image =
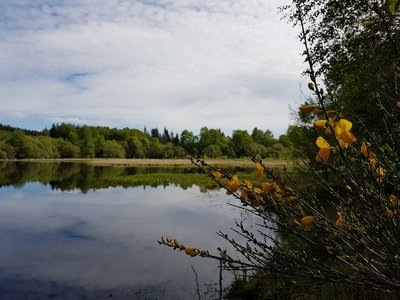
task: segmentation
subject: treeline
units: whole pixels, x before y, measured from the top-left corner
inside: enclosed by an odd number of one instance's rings
[[[126,128],[120,129],[96,126],[80,126],[63,123],[54,125],[49,129],[41,131],[35,131],[20,129],[0,124],[0,159],[60,158],[183,158],[189,155],[208,158],[235,158],[248,156],[247,150],[264,158],[283,159],[290,159],[292,155],[291,143],[287,136],[283,135],[276,140],[271,131],[254,128],[251,133],[245,130],[235,130],[231,137],[227,136],[219,129],[210,129],[204,126],[197,135],[188,130],[183,130],[180,134],[171,132],[165,128],[161,133],[156,127],[150,131]]]

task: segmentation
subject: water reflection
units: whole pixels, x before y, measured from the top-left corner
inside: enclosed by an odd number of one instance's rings
[[[158,185],[151,180],[143,184],[143,181],[137,183],[133,182],[118,181],[119,178],[125,178],[128,176],[138,176],[146,174],[183,174],[196,174],[200,171],[195,167],[125,167],[103,166],[96,166],[84,163],[58,162],[51,163],[47,162],[10,162],[4,161],[0,163],[0,187],[8,186],[21,187],[28,182],[40,182],[44,184],[49,184],[53,190],[69,191],[79,189],[83,194],[92,189],[96,189],[121,186],[128,187],[148,185],[154,187]],[[183,188],[187,188],[192,186],[196,181],[180,180],[177,178],[173,183]],[[233,168],[229,171],[233,173],[245,170],[245,168]]]
[[[54,164],[49,168],[38,165],[34,173],[30,167],[22,171],[20,167],[1,168],[0,213],[0,293],[4,299],[45,299],[51,298],[74,299],[108,299],[112,297],[118,299],[191,299],[195,297],[195,279],[191,265],[196,269],[204,298],[211,299],[217,295],[218,268],[214,261],[198,258],[193,258],[160,246],[155,242],[162,236],[176,236],[188,244],[210,249],[227,246],[214,233],[220,229],[227,232],[242,212],[225,205],[228,199],[222,191],[202,193],[196,185],[185,190],[175,186],[161,188],[141,187],[124,188],[120,187],[106,189],[101,184],[102,178],[134,171],[115,167],[110,176],[104,169],[72,164]],[[229,282],[230,276],[227,272],[224,276],[226,286]],[[10,175],[16,183],[10,183]]]

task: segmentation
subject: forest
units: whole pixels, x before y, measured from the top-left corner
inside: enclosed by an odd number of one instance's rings
[[[231,137],[226,135],[219,129],[214,129],[203,127],[198,135],[188,130],[183,130],[180,134],[169,131],[165,127],[161,132],[158,128],[140,130],[127,128],[119,129],[106,127],[68,124],[62,123],[52,125],[50,129],[45,129],[41,131],[22,129],[0,124],[0,159],[23,159],[80,158],[184,158],[189,155],[197,157],[210,158],[236,158],[248,156],[248,151],[258,155],[263,158],[278,159],[291,159],[293,154],[291,147],[292,143],[287,135],[282,135],[276,140],[271,131],[254,128],[250,134],[247,130],[234,130]]]

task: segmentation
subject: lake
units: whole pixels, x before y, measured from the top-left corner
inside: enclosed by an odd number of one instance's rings
[[[143,174],[153,174],[155,178],[159,172],[197,173],[197,169],[187,168],[171,169],[91,166],[77,163],[20,163],[2,162],[0,169],[0,296],[5,299],[197,299],[196,273],[202,299],[219,299],[219,265],[216,261],[199,257],[192,258],[183,253],[157,244],[161,237],[173,237],[185,244],[218,253],[216,247],[229,248],[226,242],[215,234],[220,230],[228,234],[235,221],[251,218],[246,212],[228,205],[236,202],[221,190],[207,191],[199,185],[181,184],[120,185],[114,179],[123,176],[139,176]],[[228,287],[234,277],[230,272],[223,271],[223,288]]]

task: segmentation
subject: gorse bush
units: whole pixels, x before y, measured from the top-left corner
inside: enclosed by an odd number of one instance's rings
[[[237,207],[253,214],[256,218],[255,225],[238,222],[234,232],[242,238],[236,239],[222,232],[218,233],[233,246],[233,253],[219,248],[217,253],[186,246],[171,238],[163,238],[159,243],[184,252],[188,255],[208,257],[220,260],[228,270],[252,271],[261,278],[283,278],[316,284],[323,283],[341,283],[366,287],[399,295],[400,287],[400,143],[400,99],[397,90],[386,90],[390,87],[397,88],[400,69],[396,58],[390,68],[395,83],[381,85],[380,95],[385,98],[386,106],[380,105],[380,129],[372,128],[355,114],[351,114],[359,128],[353,128],[353,120],[345,117],[333,100],[336,96],[331,92],[325,93],[318,82],[313,53],[308,42],[309,31],[304,25],[304,8],[298,3],[310,1],[295,1],[297,23],[301,26],[301,38],[304,43],[306,59],[309,65],[308,73],[310,80],[308,87],[314,94],[313,104],[304,104],[299,109],[301,114],[309,117],[317,134],[314,149],[314,162],[303,160],[311,178],[307,187],[301,186],[288,174],[279,177],[256,156],[252,156],[255,166],[255,177],[263,177],[262,181],[243,180],[236,175],[227,173],[200,160],[192,159],[194,163],[213,179],[216,185],[226,189],[226,194],[235,197],[238,201]],[[391,0],[381,7],[390,15],[398,11],[399,1]]]

